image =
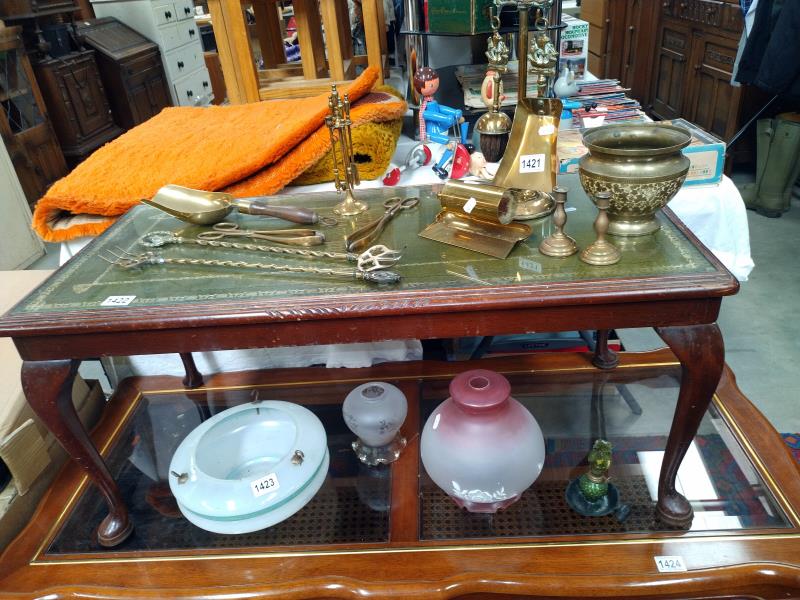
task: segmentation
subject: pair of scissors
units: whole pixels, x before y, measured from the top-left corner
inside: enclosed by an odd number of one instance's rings
[[[386,210],[380,218],[360,228],[345,238],[347,250],[351,252],[360,252],[371,246],[378,239],[390,220],[397,214],[404,210],[408,210],[415,207],[419,204],[419,197],[413,197],[402,198],[398,197],[392,197],[384,202],[383,205]]]
[[[197,235],[197,239],[209,241],[218,240],[228,237],[240,237],[252,239],[266,240],[276,243],[299,246],[316,246],[325,243],[325,236],[321,233],[311,229],[258,230],[245,230],[240,228],[238,224],[230,222],[221,222],[214,225],[211,231],[205,231]]]

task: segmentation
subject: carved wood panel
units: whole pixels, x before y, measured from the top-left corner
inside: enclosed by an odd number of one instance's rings
[[[684,105],[685,87],[687,83],[688,60],[691,50],[691,35],[689,29],[677,24],[671,23],[662,27],[655,61],[652,104],[651,108],[654,115],[661,119],[672,119],[680,116]]]
[[[729,139],[735,132],[737,128],[741,89],[732,87],[730,83],[737,50],[735,43],[725,38],[706,35],[695,35],[691,60],[694,73],[694,81],[685,117],[708,131],[723,139]]]

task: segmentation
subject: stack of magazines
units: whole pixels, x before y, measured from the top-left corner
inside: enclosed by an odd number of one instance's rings
[[[579,92],[568,99],[581,103],[582,108],[573,110],[573,126],[578,127],[584,127],[590,125],[593,120],[598,120],[602,115],[604,124],[627,121],[632,122],[647,120],[642,110],[639,102],[626,96],[627,89],[622,87],[619,81],[614,79],[603,79],[578,84]]]
[[[591,126],[592,121],[612,122],[635,121],[647,120],[638,101],[625,96],[629,89],[622,87],[617,79],[599,79],[590,81],[578,81],[578,94],[568,99],[580,103],[582,107],[573,111],[573,123],[575,127]],[[487,65],[464,65],[456,68],[455,75],[463,89],[465,107],[475,109],[486,108],[479,93],[487,70]],[[518,80],[518,61],[510,61],[506,73],[501,75],[504,95],[501,106],[515,106],[517,100]],[[527,97],[537,97],[537,88],[535,76],[528,76]]]

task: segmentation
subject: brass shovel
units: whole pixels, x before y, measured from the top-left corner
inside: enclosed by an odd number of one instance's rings
[[[518,39],[519,71],[518,100],[507,147],[493,180],[494,185],[502,188],[541,192],[548,195],[555,186],[558,169],[557,140],[562,104],[560,99],[543,97],[545,90],[540,87],[538,98],[526,98],[529,42],[528,29],[528,11],[531,4],[519,2],[519,34]],[[552,212],[555,205],[553,199],[546,195],[547,202],[542,202],[543,194],[531,194],[531,202],[519,202],[516,218],[527,219],[540,217]]]
[[[236,198],[230,194],[197,190],[173,184],[168,184],[159,189],[151,199],[142,199],[142,202],[168,213],[183,221],[199,225],[212,225],[220,222],[235,209],[241,213],[274,217],[301,224],[315,224],[321,221],[317,211],[304,208],[287,206],[277,206],[266,203],[265,197],[243,198]]]

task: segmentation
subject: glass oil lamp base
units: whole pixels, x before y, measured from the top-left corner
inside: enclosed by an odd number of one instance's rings
[[[338,204],[332,209],[335,214],[342,216],[353,216],[361,213],[367,210],[367,204],[354,198],[352,193],[348,192],[344,200]]]
[[[605,516],[614,513],[617,520],[622,522],[629,516],[630,508],[627,504],[620,504],[618,489],[611,483],[608,484],[608,493],[595,501],[588,501],[581,492],[577,478],[569,483],[566,489],[565,495],[568,505],[575,511],[580,514],[585,516],[596,517]]]
[[[398,433],[391,442],[383,446],[376,447],[367,445],[359,438],[352,442],[352,448],[361,462],[367,465],[374,466],[381,464],[388,464],[397,460],[407,443],[406,439]]]

